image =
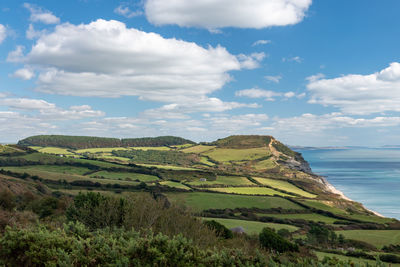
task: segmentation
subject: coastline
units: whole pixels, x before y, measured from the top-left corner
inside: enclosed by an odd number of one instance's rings
[[[326,178],[322,176],[318,176],[323,184],[324,184],[327,190],[328,191],[334,194],[338,195],[342,198],[348,201],[356,202],[348,197],[341,191],[334,187]],[[360,203],[363,207],[363,208],[377,216],[380,217],[386,218],[386,217],[379,213],[375,211],[371,210],[367,208],[361,203]]]

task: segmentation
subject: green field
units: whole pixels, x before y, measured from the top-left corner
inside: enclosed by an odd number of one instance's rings
[[[260,147],[261,148],[239,149],[234,149],[216,148],[212,150],[208,151],[204,153],[203,154],[208,156],[214,160],[221,162],[237,161],[252,160],[268,156],[272,153],[266,148]]]
[[[225,187],[223,188],[208,188],[208,190],[219,192],[248,195],[267,195],[274,196],[272,195],[287,196],[292,196],[269,188],[263,187]]]
[[[228,228],[229,229],[236,227],[243,227],[246,233],[249,234],[253,234],[257,235],[261,232],[263,228],[268,227],[276,230],[285,229],[289,230],[291,232],[298,230],[298,228],[294,226],[284,224],[266,223],[253,221],[239,220],[233,219],[211,218],[202,218],[205,220],[214,220],[222,224]]]
[[[318,209],[323,210],[346,217],[350,219],[354,219],[366,222],[372,222],[376,223],[385,224],[395,222],[395,220],[390,218],[380,217],[372,215],[355,214],[355,213],[351,214],[339,208],[330,206],[319,201],[313,200],[304,200],[303,203],[310,207]]]
[[[260,170],[269,169],[276,167],[278,165],[275,162],[270,159],[265,160],[259,161],[257,162],[253,165],[256,170]]]
[[[188,184],[196,186],[207,185],[205,186],[222,185],[234,185],[232,186],[239,185],[255,185],[245,177],[231,176],[218,176],[216,180],[214,181],[207,181],[203,182],[201,181],[197,181],[189,182]]]
[[[274,179],[262,178],[257,177],[253,177],[255,180],[261,184],[269,186],[278,189],[283,190],[287,192],[294,193],[301,196],[309,198],[314,198],[317,196],[315,195],[307,192],[301,189],[286,181]]]
[[[46,179],[56,181],[62,180],[66,180],[67,182],[80,181],[84,180],[93,182],[97,182],[101,184],[109,184],[132,185],[138,185],[140,182],[133,181],[129,181],[113,179],[109,179],[91,178],[87,176],[84,176],[76,174],[66,174],[58,172],[39,170],[36,167],[38,166],[34,166],[30,168],[12,167],[2,167],[3,169],[18,173],[27,173],[33,176],[37,176]]]
[[[165,185],[171,187],[187,190],[191,190],[191,188],[184,185],[180,183],[172,181],[164,181],[159,183],[162,185]]]
[[[91,171],[90,169],[83,167],[66,166],[52,165],[35,165],[31,166],[27,166],[9,167],[0,167],[1,168],[15,172],[26,172],[28,173],[32,171],[44,171],[63,174],[82,175],[86,173]]]
[[[274,208],[293,209],[302,210],[304,209],[300,206],[283,198],[278,197],[260,196],[256,196],[234,195],[213,193],[199,192],[194,192],[192,193],[166,193],[167,197],[172,201],[179,203],[183,203],[188,206],[192,208],[196,211],[200,211],[210,209],[221,209],[248,208],[252,208],[269,209]]]
[[[215,163],[214,163],[210,161],[209,160],[207,157],[201,157],[200,160],[200,162],[209,166],[215,166]]]
[[[215,148],[215,146],[195,145],[197,146],[194,146],[180,150],[181,151],[185,153],[195,153],[200,154],[207,151]]]
[[[381,248],[385,245],[395,244],[400,246],[400,230],[348,230],[344,231],[337,231],[336,234],[342,234],[348,239],[352,239],[366,242],[377,247],[377,248]]]
[[[263,216],[272,217],[276,218],[285,219],[301,219],[309,221],[318,222],[323,222],[327,224],[332,224],[336,221],[338,221],[338,219],[333,218],[314,213],[310,213],[312,214],[258,214],[256,215]]]
[[[197,170],[199,169],[184,167],[169,165],[163,165],[147,164],[138,164],[136,165],[147,167],[153,167],[161,169],[176,170]]]
[[[103,148],[94,148],[84,149],[76,150],[75,153],[105,153],[114,151],[119,150],[129,150],[128,148],[120,147],[105,147]]]
[[[92,177],[103,177],[107,179],[111,179],[118,180],[122,179],[123,180],[129,180],[127,179],[134,180],[138,180],[141,182],[150,182],[159,180],[159,178],[155,176],[137,173],[125,172],[114,172],[104,171],[100,171],[94,173],[89,176]]]
[[[75,154],[71,152],[64,148],[52,147],[31,147],[31,148],[36,150],[42,153],[54,154],[65,155],[73,155]]]
[[[145,150],[143,151],[151,150],[166,151],[172,150],[171,149],[171,148],[163,146],[164,147],[130,147],[130,149],[139,150]]]

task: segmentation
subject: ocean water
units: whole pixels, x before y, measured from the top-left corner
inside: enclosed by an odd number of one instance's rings
[[[400,149],[388,149],[384,148],[372,149],[329,149],[307,150],[297,149],[309,163],[314,173],[325,176],[330,183],[352,200],[360,202],[366,207],[388,217],[400,219]]]

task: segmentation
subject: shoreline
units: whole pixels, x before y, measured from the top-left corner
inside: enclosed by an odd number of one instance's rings
[[[348,197],[341,191],[334,187],[325,177],[321,176],[319,176],[319,177],[321,181],[326,187],[328,191],[334,194],[338,195],[342,198],[348,201],[356,202]],[[386,218],[386,216],[384,216],[381,214],[377,212],[367,208],[362,204],[364,203],[359,202],[362,206],[363,208],[377,216],[380,217]]]

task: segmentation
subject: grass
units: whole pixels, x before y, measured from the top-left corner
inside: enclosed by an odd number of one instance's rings
[[[304,210],[302,207],[292,202],[280,197],[258,196],[233,195],[225,194],[212,193],[200,192],[194,192],[192,193],[166,193],[167,197],[171,200],[179,203],[183,203],[189,207],[193,208],[196,211],[200,211],[210,209],[223,209],[246,208],[254,208],[267,209],[276,208]]]
[[[92,170],[89,169],[84,167],[63,166],[55,165],[35,165],[33,166],[29,166],[9,167],[3,167],[4,169],[9,170],[15,172],[25,172],[29,173],[31,171],[43,171],[57,173],[63,174],[82,175]]]
[[[229,229],[231,229],[237,227],[243,227],[246,233],[251,235],[253,234],[257,235],[261,232],[263,228],[268,227],[276,230],[285,229],[290,230],[288,231],[293,232],[297,230],[298,228],[294,226],[283,224],[267,223],[252,221],[240,220],[232,219],[210,218],[202,218],[205,220],[214,220],[222,224],[228,228]]]
[[[284,219],[301,219],[309,221],[318,222],[323,222],[327,224],[332,224],[336,221],[338,221],[338,219],[333,218],[314,213],[310,213],[312,214],[257,214],[260,216],[264,216],[277,218]]]
[[[309,198],[314,198],[317,196],[315,195],[307,192],[301,189],[286,181],[274,179],[263,178],[253,177],[256,181],[264,185],[265,185],[278,189],[283,190],[287,192],[294,193],[301,196]]]
[[[211,166],[215,166],[215,163],[214,163],[210,161],[209,160],[207,157],[201,157],[200,160],[200,162],[206,165]]]
[[[207,181],[203,182],[198,180],[199,181],[195,181],[188,183],[191,185],[198,186],[205,185],[209,186],[218,185],[238,185],[236,186],[243,185],[255,185],[245,177],[229,176],[218,176],[216,180],[214,181]]]
[[[159,180],[159,178],[155,176],[137,173],[123,172],[114,172],[104,171],[100,171],[89,175],[94,178],[97,177],[103,177],[107,179],[111,179],[118,180],[120,179],[125,180],[128,178],[132,180],[138,180],[141,182],[150,182]]]
[[[94,148],[84,149],[76,150],[75,153],[92,153],[90,154],[99,153],[104,153],[111,152],[117,150],[129,150],[128,148],[120,147],[106,147],[102,148]]]
[[[27,168],[23,169],[19,167],[5,167],[2,169],[8,170],[19,173],[27,173],[33,176],[37,176],[41,178],[56,181],[62,180],[66,180],[67,182],[80,181],[84,180],[87,181],[97,182],[104,185],[109,184],[132,185],[137,185],[140,183],[135,181],[130,181],[110,179],[106,179],[92,178],[85,176],[74,174],[66,174],[57,172],[45,171],[36,169],[37,166],[33,166],[31,169]]]
[[[256,170],[260,170],[269,169],[273,168],[277,166],[275,162],[270,159],[265,160],[259,161],[257,162],[253,165]]]
[[[40,152],[40,153],[55,154],[69,155],[73,155],[75,154],[70,151],[67,150],[69,149],[54,147],[31,147],[31,148],[36,150]]]
[[[267,195],[292,196],[285,193],[280,192],[269,188],[263,187],[226,187],[224,188],[208,188],[208,190],[220,192],[229,193],[239,194],[248,195]]]
[[[381,248],[386,245],[393,244],[400,245],[400,230],[348,230],[344,231],[337,231],[336,234],[342,234],[348,239],[352,239],[366,242],[377,247],[377,248]]]
[[[148,164],[138,164],[136,165],[147,167],[155,167],[160,169],[177,170],[198,170],[198,169],[186,167],[175,166],[171,165],[164,165]]]
[[[180,150],[181,151],[185,153],[193,153],[200,154],[215,148],[215,146],[195,145],[197,146],[194,146]]]
[[[375,216],[376,215],[351,214],[339,208],[330,206],[326,204],[316,200],[304,200],[306,201],[301,201],[305,204],[310,207],[330,212],[352,219],[360,220],[360,221],[377,223],[384,224],[391,223],[395,221],[394,219]]]
[[[130,147],[130,149],[138,150],[142,150],[146,151],[151,150],[166,151],[168,151],[172,149],[168,147]]]
[[[171,181],[162,181],[164,182],[160,182],[160,184],[165,185],[171,187],[187,190],[191,190],[191,188],[184,185],[180,183]]]
[[[204,153],[203,154],[208,156],[214,160],[221,162],[238,161],[249,160],[253,160],[264,157],[269,156],[271,153],[268,149],[264,147],[259,147],[261,148],[239,149],[232,149],[216,148],[212,150],[208,151]]]

